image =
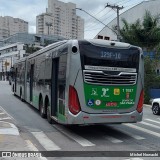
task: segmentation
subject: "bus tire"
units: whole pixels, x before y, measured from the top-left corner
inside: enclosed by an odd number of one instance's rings
[[[47,120],[51,125],[52,123],[51,114],[49,108],[49,106],[47,106]]]
[[[22,87],[20,90],[20,98],[23,103],[24,101],[24,99],[22,97]]]
[[[39,104],[39,108],[41,117],[44,118],[46,117],[44,104],[43,103],[43,99],[40,95]]]

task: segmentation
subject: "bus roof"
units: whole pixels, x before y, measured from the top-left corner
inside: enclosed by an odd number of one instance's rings
[[[67,42],[72,43],[74,41],[79,41],[84,42],[88,41],[90,43],[94,45],[101,46],[115,47],[122,48],[129,48],[132,46],[128,43],[113,41],[98,39],[88,39],[78,40],[74,39],[72,40],[65,40],[54,43],[51,44],[37,51],[32,54],[29,55],[29,56],[19,59],[21,60],[16,61],[16,63],[18,63],[26,60],[26,58],[28,59],[38,56],[38,55],[50,50],[52,50],[52,49],[67,43]]]
[[[64,44],[68,42],[68,40],[64,40],[62,41],[58,41],[60,42],[53,43],[37,51],[32,54],[30,54],[27,58],[29,59],[43,53],[52,49],[59,46]]]
[[[102,46],[106,46],[111,47],[114,46],[112,47],[124,48],[128,48],[132,46],[128,43],[120,42],[116,41],[112,41],[99,39],[87,39],[83,41],[87,41],[95,45]]]

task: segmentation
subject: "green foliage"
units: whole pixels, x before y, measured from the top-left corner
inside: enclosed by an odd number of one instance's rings
[[[130,24],[124,19],[122,19],[123,25],[124,25],[122,29],[120,29],[120,34],[122,38],[123,41],[131,44],[139,46],[148,50],[152,50],[159,44],[160,40],[160,28],[158,24],[159,24],[159,15],[155,16],[153,16],[149,13],[151,12],[146,11],[146,12],[143,18],[142,23],[138,18],[135,23]]]
[[[145,56],[144,66],[145,64],[144,73],[144,94],[145,92],[144,97],[145,104],[146,103],[148,103],[150,99],[149,90],[152,88],[160,88],[160,76],[156,74],[155,70],[157,62],[157,59],[151,59],[151,58],[147,56],[146,58]]]
[[[30,46],[26,45],[26,49],[25,47],[26,53],[27,53],[31,54],[41,49],[37,47],[32,46],[34,45]]]
[[[154,16],[148,11],[147,10],[142,20],[141,22],[138,18],[135,23],[130,24],[124,19],[122,19],[123,24],[123,28],[121,29],[120,30],[120,34],[122,38],[122,41],[129,43],[133,45],[139,46],[149,52],[151,51],[155,53],[153,57],[152,58],[148,57],[145,57],[144,72],[145,72],[144,77],[145,102],[147,104],[150,98],[149,93],[150,88],[160,88],[160,76],[156,74],[155,70],[160,61],[160,34],[159,19],[160,21],[159,15]]]

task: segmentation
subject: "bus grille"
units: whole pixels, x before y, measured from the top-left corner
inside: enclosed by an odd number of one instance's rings
[[[85,70],[83,71],[84,77],[84,81],[87,83],[93,84],[106,85],[132,85],[136,84],[137,78],[137,73],[130,73],[122,72],[117,75],[107,74],[102,71],[91,71]]]

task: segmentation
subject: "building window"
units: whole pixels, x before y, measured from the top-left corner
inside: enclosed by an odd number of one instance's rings
[[[110,40],[110,37],[106,37],[105,35],[104,39],[106,40]]]
[[[99,35],[98,34],[98,39],[103,39],[103,36]]]

